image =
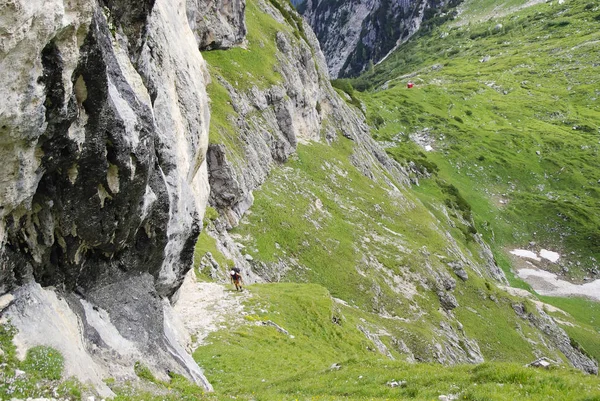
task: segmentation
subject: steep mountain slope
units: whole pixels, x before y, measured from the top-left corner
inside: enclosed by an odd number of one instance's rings
[[[597,62],[590,50],[598,40],[598,5],[583,1],[571,1],[564,4],[546,4],[524,9],[515,1],[505,10],[493,7],[477,9],[476,15],[487,15],[494,11],[505,17],[469,26],[459,23],[443,26],[430,36],[423,36],[409,42],[373,72],[352,83],[358,88],[372,88],[363,94],[354,93],[367,104],[369,120],[377,127],[375,134],[390,154],[403,164],[415,166],[420,185],[414,188],[422,199],[438,198],[449,183],[457,187],[468,202],[475,220],[475,227],[491,245],[495,256],[507,270],[539,267],[559,274],[560,278],[582,283],[598,280],[598,182],[599,178],[598,147]],[[598,358],[599,341],[588,317],[578,328],[563,326]],[[544,260],[523,260],[508,254],[515,247],[537,252],[544,249],[554,250],[562,256],[555,262]],[[592,317],[597,306],[592,302],[575,300],[571,307],[577,315]],[[552,295],[560,280],[533,283],[538,291]],[[406,89],[407,82],[416,82],[415,89]]]
[[[370,120],[378,125],[376,134],[391,154],[404,163],[410,160],[420,164],[420,169],[448,180],[467,193],[476,218],[477,229],[500,248],[505,247],[554,249],[562,255],[558,262],[547,264],[547,268],[576,280],[592,280],[598,276],[600,252],[598,209],[600,166],[598,162],[598,107],[597,100],[598,65],[591,52],[598,39],[597,5],[583,1],[572,1],[563,5],[541,5],[504,18],[472,26],[445,26],[430,36],[411,41],[374,72],[355,82],[355,86],[374,88],[363,98],[368,103]],[[424,181],[424,191],[435,188],[434,180]],[[416,90],[406,90],[408,80],[416,83]]]
[[[390,358],[451,364],[489,360],[528,362],[544,354],[595,373],[597,364],[574,347],[565,332],[544,312],[543,308],[504,291],[505,277],[474,225],[470,208],[457,188],[447,183],[442,196],[424,199],[409,189],[409,175],[419,170],[411,164],[402,169],[373,143],[359,111],[342,103],[329,85],[321,56],[306,46],[315,40],[286,4],[258,1],[247,1],[248,48],[204,53],[214,79],[209,88],[214,116],[208,162],[211,179],[211,204],[222,214],[206,220],[207,229],[197,245],[199,274],[223,281],[231,263],[241,267],[251,283],[288,281],[316,283],[326,288],[336,300],[356,311],[361,323],[351,323],[365,337],[369,348]],[[332,324],[345,318],[334,314]],[[237,341],[238,333],[226,341]]]
[[[452,17],[455,13],[454,9],[462,0],[384,0],[366,1],[356,0],[348,1],[306,0],[296,5],[314,30],[325,53],[330,74],[333,78],[355,76],[368,69],[383,59],[400,44],[406,41],[419,29],[439,24]]]
[[[58,13],[45,28],[25,36],[41,50],[48,41],[56,46],[33,56],[39,66],[60,64],[72,56],[73,65],[59,73],[47,67],[40,81],[30,74],[21,88],[43,91],[42,100],[24,104],[50,113],[34,114],[50,128],[40,171],[10,146],[36,149],[36,142],[22,139],[18,122],[27,121],[16,102],[10,104],[5,148],[10,167],[42,175],[42,180],[6,211],[2,278],[3,294],[0,298],[0,398],[53,396],[81,400],[83,386],[74,381],[60,382],[63,362],[68,376],[76,366],[95,376],[98,390],[112,389],[120,400],[285,399],[295,398],[370,399],[401,398],[424,399],[592,399],[599,396],[598,380],[568,367],[596,374],[597,313],[582,317],[579,304],[564,303],[567,314],[509,286],[489,243],[498,246],[480,227],[479,212],[469,193],[448,168],[436,182],[426,180],[425,168],[436,169],[425,154],[413,159],[410,146],[385,151],[373,138],[367,120],[382,129],[397,121],[377,115],[398,107],[391,99],[378,105],[377,95],[333,89],[315,35],[287,3],[278,0],[157,2],[93,3],[89,14],[77,20],[69,4],[51,4]],[[194,272],[201,280],[225,282],[232,265],[243,269],[246,292],[226,291],[214,283],[194,283]],[[46,20],[42,3],[22,3],[15,15],[36,25]],[[544,355],[558,366],[544,373],[522,365]],[[143,151],[150,152],[140,172],[120,162]],[[88,219],[92,223],[82,252],[67,252],[84,240],[78,234]],[[26,53],[16,46],[12,65],[27,71]],[[148,133],[149,144],[129,153],[139,133]],[[188,273],[193,245],[201,225],[205,226],[195,247],[195,270]],[[193,357],[206,371],[210,385],[187,353],[200,344]],[[27,187],[32,175],[15,174],[23,179],[8,188]],[[110,225],[116,232],[95,226],[122,218],[126,223]],[[215,392],[207,395],[176,372]],[[38,344],[59,348],[32,347],[21,362],[16,353]],[[128,187],[143,172],[141,192]],[[206,138],[208,115],[205,87],[210,101],[210,138]],[[105,123],[99,127],[84,120],[88,114]],[[188,318],[189,335],[179,324],[177,317]],[[71,227],[68,212],[82,206]],[[56,146],[82,139],[81,148]],[[73,187],[94,196],[80,199]],[[366,121],[359,97],[369,106]],[[142,380],[129,384],[120,380],[137,376]],[[77,32],[88,38],[78,48]],[[29,204],[29,197],[44,199],[42,204]],[[201,222],[205,201],[211,204]],[[212,310],[210,319],[197,315]],[[236,42],[241,46],[221,51]],[[148,241],[136,242],[145,233]]]

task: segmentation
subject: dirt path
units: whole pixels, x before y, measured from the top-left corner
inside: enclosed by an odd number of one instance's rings
[[[186,278],[180,290],[179,299],[173,308],[192,337],[193,341],[192,348],[194,349],[201,345],[209,334],[221,329],[243,324],[243,302],[251,296],[248,291],[238,292],[233,289],[231,285],[226,285],[196,281],[195,276],[192,272]]]

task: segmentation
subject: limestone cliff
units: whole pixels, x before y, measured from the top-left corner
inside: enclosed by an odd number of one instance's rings
[[[239,83],[219,74],[217,69],[213,75],[213,85],[223,86],[229,97],[228,105],[234,109],[235,117],[229,116],[228,121],[236,138],[236,145],[222,142],[217,128],[209,146],[207,158],[211,191],[210,202],[225,217],[218,222],[219,231],[224,235],[220,240],[230,248],[231,253],[224,249],[245,271],[251,280],[263,280],[253,273],[247,262],[235,248],[233,241],[227,236],[227,230],[237,225],[240,219],[253,203],[253,191],[262,185],[273,168],[287,161],[289,156],[294,153],[299,142],[322,141],[331,142],[341,135],[358,143],[352,162],[365,174],[384,186],[393,185],[382,178],[383,174],[375,173],[385,171],[398,183],[408,183],[407,175],[401,166],[388,157],[371,137],[363,116],[346,103],[330,85],[326,63],[314,33],[301,19],[294,20],[288,15],[294,12],[289,5],[281,5],[283,13],[271,3],[262,0],[257,2],[259,9],[276,20],[284,29],[279,30],[274,37],[275,55],[274,65],[264,64],[264,70],[273,69],[279,78],[276,83],[265,87],[263,82],[249,78],[251,85],[246,89],[239,88]]]
[[[225,49],[242,42],[246,34],[246,29],[244,16],[245,4],[244,0],[187,0],[187,13],[189,24],[197,39],[200,49]]]
[[[56,347],[66,355],[67,372],[100,386],[109,369],[111,375],[133,375],[133,361],[143,359],[161,377],[170,369],[187,375],[210,387],[189,355],[177,343],[168,300],[181,284],[190,264],[208,193],[205,155],[208,144],[209,111],[205,89],[207,75],[199,46],[188,23],[185,1],[150,0],[138,1],[27,1],[16,0],[0,4],[0,84],[3,100],[0,104],[0,153],[5,166],[0,173],[0,242],[1,250],[0,295],[12,291],[13,302],[1,313],[20,329],[15,341],[24,347],[41,343]],[[86,369],[77,371],[78,360],[88,361]],[[199,12],[188,4],[187,13]]]
[[[420,28],[424,21],[443,20],[451,15],[452,11],[444,8],[456,6],[462,0],[361,0],[343,1],[307,0],[298,6],[318,37],[327,59],[327,64],[332,77],[355,76],[362,72],[370,65],[378,63],[399,45],[407,40]]]
[[[373,176],[371,169],[384,169],[400,182],[408,183],[405,172],[400,165],[391,160],[371,138],[363,116],[348,106],[330,85],[326,65],[317,40],[309,27],[287,19],[270,3],[258,1],[262,11],[268,13],[283,26],[293,26],[296,30],[280,30],[275,37],[275,62],[273,66],[266,64],[265,69],[273,68],[280,78],[278,82],[264,88],[258,88],[262,83],[254,83],[248,90],[236,88],[237,82],[229,82],[225,77],[215,74],[215,80],[226,89],[237,118],[230,121],[236,134],[240,137],[243,144],[237,147],[226,146],[217,139],[211,140],[207,156],[211,189],[210,202],[227,214],[229,227],[236,225],[238,220],[252,204],[252,191],[264,182],[273,167],[286,161],[299,142],[318,141],[332,141],[340,134],[361,144],[358,151],[363,153],[362,157],[355,158],[354,162],[362,168],[365,174]],[[291,7],[285,6],[291,14]]]

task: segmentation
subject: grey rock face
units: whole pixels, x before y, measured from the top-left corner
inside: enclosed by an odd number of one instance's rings
[[[303,14],[317,35],[327,59],[327,63],[332,78],[358,75],[367,67],[369,62],[376,63],[383,59],[400,44],[405,42],[420,28],[424,21],[432,17],[448,4],[459,2],[443,0],[356,0],[337,2],[322,0],[307,0],[302,6]]]
[[[172,343],[151,336],[165,332],[163,302],[177,290],[191,265],[194,244],[201,227],[199,223],[208,195],[205,156],[208,143],[209,110],[205,90],[205,66],[188,26],[183,1],[154,0],[94,3],[82,0],[33,2],[17,0],[4,9],[0,21],[3,36],[0,45],[0,92],[7,101],[0,104],[0,153],[6,166],[0,174],[0,259],[0,294],[34,282],[55,288],[68,299],[76,293],[77,298],[102,308],[114,319],[116,331],[135,344],[142,354],[155,348],[167,356]],[[175,365],[191,378],[190,359],[165,356],[149,363],[155,369]],[[75,302],[70,304],[78,318],[86,321],[84,310]],[[119,290],[120,303],[110,301],[112,289]],[[136,302],[137,293],[146,294],[143,303]],[[14,316],[28,314],[15,309]],[[95,358],[95,363],[104,364],[103,358]]]
[[[590,358],[573,345],[569,336],[563,329],[559,327],[553,319],[540,308],[538,307],[536,313],[528,313],[524,305],[520,303],[516,303],[512,305],[517,315],[528,321],[535,327],[545,334],[550,341],[569,361],[574,367],[588,373],[598,375],[598,362]]]
[[[501,283],[506,285],[508,284],[508,280],[505,275],[501,268],[497,264],[489,245],[484,242],[480,234],[473,234],[472,237],[479,246],[478,248],[480,256],[485,262],[485,271],[493,278],[497,281]]]
[[[461,280],[466,281],[468,280],[468,275],[465,269],[463,264],[459,262],[449,262],[448,265]]]
[[[443,308],[447,310],[451,310],[454,309],[459,306],[459,305],[455,297],[450,293],[442,291],[437,291],[437,295]]]
[[[377,333],[373,333],[367,328],[361,325],[357,325],[358,330],[362,332],[368,340],[372,341],[374,345],[378,352],[392,360],[395,359],[388,349],[386,345],[382,342]]]
[[[198,42],[198,45],[201,50],[222,49],[226,49],[241,43],[244,39],[246,34],[245,15],[245,0],[187,0],[187,5],[186,10],[190,27],[194,33]]]
[[[485,361],[476,341],[467,337],[460,327],[460,323],[458,323],[459,327],[458,332],[449,322],[441,321],[439,330],[436,330],[438,336],[444,340],[434,346],[434,354],[438,362],[444,364],[473,363],[481,363]]]

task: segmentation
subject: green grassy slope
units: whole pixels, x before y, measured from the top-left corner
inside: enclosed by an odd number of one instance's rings
[[[534,83],[531,98],[527,89],[512,84],[513,71],[528,77],[536,62],[514,52],[499,66],[500,52],[512,48],[492,33],[496,21],[484,25],[440,30],[435,38],[419,37],[368,76],[352,82],[366,92],[353,94],[367,105],[367,120],[376,127],[375,136],[387,144],[390,155],[409,167],[420,185],[408,190],[394,190],[383,171],[374,171],[375,179],[368,178],[351,163],[359,145],[341,136],[330,144],[320,143],[302,144],[286,164],[274,169],[255,197],[252,208],[231,233],[253,260],[254,271],[274,284],[250,286],[253,298],[247,306],[247,325],[214,333],[194,355],[215,387],[218,399],[435,399],[442,394],[454,394],[469,400],[596,399],[599,381],[562,368],[542,372],[521,366],[541,355],[564,361],[564,356],[547,348],[538,330],[515,314],[512,304],[523,301],[528,312],[537,313],[533,303],[517,299],[498,288],[484,271],[485,259],[473,234],[479,232],[493,245],[497,261],[509,271],[511,262],[503,250],[534,240],[551,249],[576,249],[578,260],[587,261],[596,254],[584,229],[591,229],[595,221],[582,219],[571,225],[576,235],[563,238],[552,231],[564,226],[562,218],[549,218],[549,204],[568,209],[576,199],[578,209],[594,218],[594,191],[585,190],[562,201],[578,184],[590,189],[596,170],[593,141],[574,162],[566,148],[578,147],[598,134],[585,129],[572,129],[573,125],[593,127],[593,115],[570,106],[561,108],[569,115],[569,123],[525,119],[544,110],[548,90]],[[565,328],[582,349],[594,356],[600,339],[594,325],[577,314],[585,307],[579,304],[561,314]],[[409,364],[405,361],[438,362],[451,353],[467,355],[471,340],[477,340],[485,365],[448,367],[423,363]],[[231,61],[220,63],[227,57],[244,66],[244,51],[206,56],[212,71],[232,81]],[[534,9],[523,11],[513,25],[503,22],[514,47],[528,44],[519,23],[537,13]],[[456,281],[452,293],[459,305],[450,312],[443,310],[438,293],[448,292],[438,284],[447,276]],[[263,32],[256,6],[250,1],[249,37],[273,38]],[[426,152],[408,138],[418,130],[434,137],[434,152]],[[227,93],[215,86],[212,106],[227,122]],[[574,163],[560,172],[559,178],[543,176],[548,163]],[[398,76],[420,70],[415,90],[405,91],[406,80]],[[448,264],[462,262],[470,278],[465,282],[457,278]],[[230,145],[216,123],[211,142]],[[539,179],[552,194],[541,207],[533,208],[546,193],[539,190]],[[271,321],[289,331],[289,336],[262,322]],[[213,243],[205,237],[199,244],[198,253],[207,245],[214,251]],[[480,50],[474,45],[479,38],[492,41]],[[498,49],[486,64],[478,61],[494,49]],[[407,384],[392,388],[386,383],[405,380]],[[384,351],[364,334],[374,334]],[[576,184],[562,181],[562,176],[579,180]],[[424,171],[437,172],[429,179],[423,179]],[[330,370],[332,363],[341,363],[342,369]],[[238,81],[241,91],[251,85]],[[586,168],[586,173],[576,174],[576,168]],[[581,31],[584,38],[595,33]],[[438,39],[447,30],[450,36]],[[556,81],[549,76],[544,83]]]
[[[437,331],[440,322],[449,320],[440,306],[435,281],[438,274],[452,274],[446,264],[453,261],[457,252],[476,255],[477,247],[464,227],[451,227],[449,218],[446,229],[459,240],[451,244],[433,214],[418,201],[376,186],[349,163],[353,142],[341,137],[339,143],[300,145],[297,156],[284,167],[273,171],[268,182],[257,192],[252,211],[232,233],[240,238],[254,259],[262,262],[265,270],[258,273],[278,280],[319,283],[327,288],[333,295],[362,310],[364,319],[390,333],[388,342],[403,340],[417,360],[430,361],[436,344],[442,342],[445,336]],[[472,272],[467,282],[458,281],[454,293],[459,305],[454,311],[456,318],[462,323],[465,337],[477,339],[484,357],[491,360],[528,362],[536,357],[528,339],[534,338],[536,332],[517,317],[512,308],[513,298]],[[274,275],[268,270],[272,263],[278,269],[280,260],[289,260],[290,270]],[[404,360],[407,356],[390,345],[391,352]],[[522,327],[521,333],[515,331],[514,327]]]
[[[600,397],[600,382],[597,377],[587,376],[571,369],[557,368],[547,371],[524,367],[518,364],[492,363],[451,367],[429,364],[409,364],[388,359],[370,350],[370,345],[355,325],[361,318],[360,310],[334,302],[324,287],[310,284],[270,284],[250,286],[250,291],[253,296],[247,305],[247,324],[238,328],[214,333],[208,340],[209,344],[198,349],[194,356],[205,369],[207,376],[214,385],[218,399],[261,400],[437,400],[440,395],[449,395],[461,400],[594,400]],[[261,322],[272,322],[286,330],[286,334]]]
[[[558,250],[562,256],[559,264],[548,264],[544,267],[576,280],[597,278],[600,253],[600,161],[598,154],[600,139],[600,104],[597,98],[600,66],[595,56],[600,37],[600,5],[593,2],[572,0],[562,5],[554,3],[542,4],[515,12],[524,3],[493,4],[489,2],[465,3],[461,23],[477,15],[508,14],[502,18],[464,25],[451,23],[409,42],[373,72],[351,83],[367,91],[355,94],[368,106],[367,117],[375,127],[375,136],[386,144],[388,153],[403,164],[414,163],[417,171],[433,173],[433,179],[422,180],[415,191],[422,200],[439,199],[442,185],[455,185],[471,207],[477,229],[491,245],[501,266],[508,272],[514,260],[507,253],[507,249],[527,247],[530,241],[536,242],[536,247]],[[562,326],[572,338],[598,358],[598,327],[588,320],[596,314],[597,304],[591,301],[542,298],[548,302],[564,309],[577,318]],[[416,132],[434,149],[429,153],[414,141]],[[512,286],[528,287],[509,276]],[[405,88],[408,81],[417,83],[414,89]]]
[[[595,56],[600,37],[600,6],[594,2],[573,0],[559,6],[556,2],[531,7],[492,21],[455,27],[445,25],[406,44],[373,72],[353,82],[355,87],[371,88],[360,97],[368,106],[369,120],[377,122],[376,136],[390,145],[389,153],[402,162],[415,161],[421,170],[436,166],[438,177],[455,185],[469,202],[474,212],[477,228],[499,253],[507,247],[526,247],[530,241],[563,254],[561,265],[548,266],[576,280],[597,275],[600,255],[600,162],[598,151],[600,146],[598,84],[600,65]],[[427,152],[410,139],[417,131],[426,136],[435,151]],[[405,89],[409,80],[416,83],[414,90]],[[431,185],[426,184],[422,192],[434,191]]]

